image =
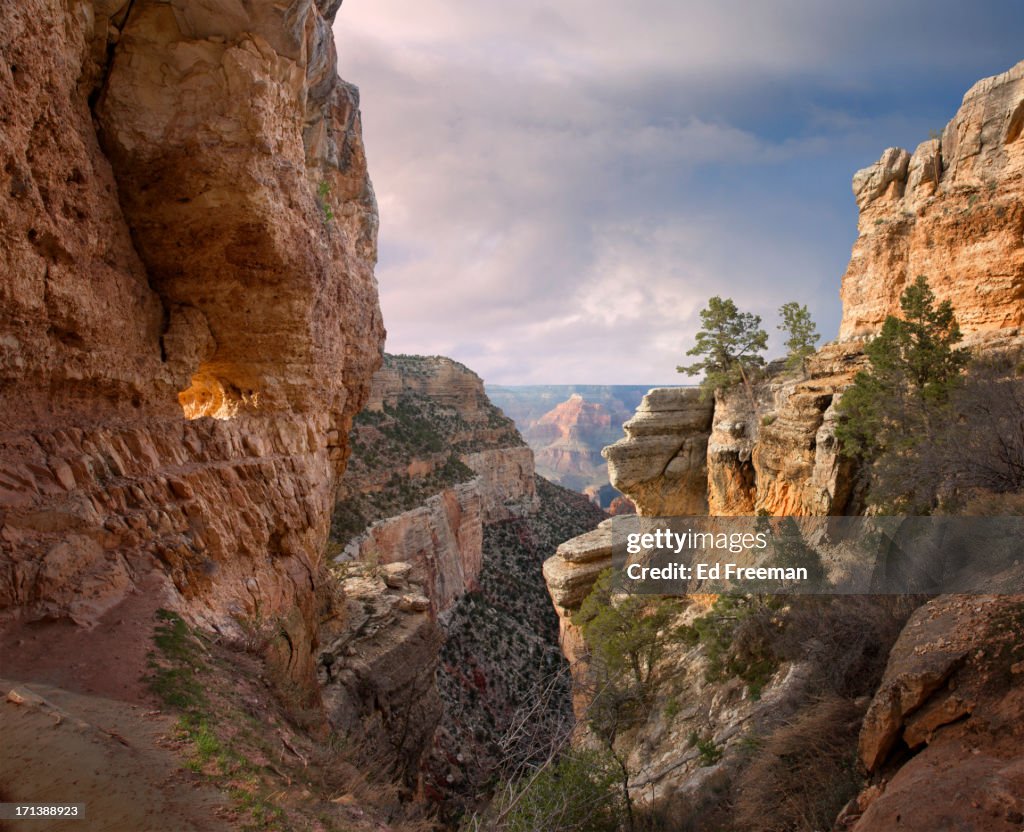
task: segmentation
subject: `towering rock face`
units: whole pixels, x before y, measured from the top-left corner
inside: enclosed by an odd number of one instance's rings
[[[29,0],[0,7],[0,95],[4,101],[0,142],[0,271],[0,603],[9,618],[66,617],[91,625],[151,570],[165,576],[166,602],[228,632],[255,609],[281,618],[285,636],[278,648],[294,679],[312,680],[316,586],[337,477],[348,455],[346,438],[353,417],[365,401],[383,337],[373,272],[377,218],[362,148],[356,90],[337,79],[330,23],[338,4],[302,2],[239,4],[101,0]]]
[[[889,148],[875,165],[856,174],[852,185],[860,210],[859,235],[842,285],[843,317],[838,340],[808,359],[801,374],[777,374],[756,388],[753,402],[742,388],[717,395],[710,431],[689,421],[683,411],[661,410],[655,422],[649,415],[662,406],[647,400],[627,427],[627,438],[606,451],[614,484],[635,502],[641,514],[691,513],[704,498],[711,514],[750,515],[761,511],[793,515],[847,513],[852,507],[851,463],[839,455],[834,433],[836,405],[863,361],[862,340],[878,330],[887,315],[899,312],[899,297],[908,283],[923,273],[940,299],[950,299],[969,343],[992,346],[1020,342],[1024,333],[1024,67],[1024,61],[1007,72],[976,84],[966,95],[962,107],[938,139],[922,144],[913,154]],[[672,437],[689,431],[690,454],[674,453]],[[706,458],[697,449],[703,442]]]
[[[479,376],[450,358],[387,355],[373,381],[368,409],[357,417],[350,439],[354,451],[339,488],[329,548],[333,570],[345,597],[342,613],[323,622],[318,672],[329,720],[352,744],[395,764],[409,784],[436,801],[475,801],[490,782],[497,760],[496,742],[517,709],[547,686],[561,662],[554,636],[555,622],[539,570],[542,557],[564,539],[592,527],[605,515],[584,498],[534,477],[532,453],[509,420],[487,399]]]
[[[898,300],[903,289],[919,275],[925,275],[939,299],[951,299],[964,333],[1012,333],[1024,326],[1024,65],[1023,61],[1006,72],[978,82],[965,94],[961,108],[938,137],[923,143],[911,154],[899,148],[888,148],[877,163],[855,175],[853,186],[860,212],[859,233],[842,286],[843,312],[839,340],[855,339],[878,330],[886,315],[899,312]]]

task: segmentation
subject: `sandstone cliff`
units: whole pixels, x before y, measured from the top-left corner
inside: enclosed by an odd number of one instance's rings
[[[8,619],[67,618],[89,626],[124,599],[151,571],[163,576],[163,602],[227,633],[256,608],[281,618],[284,636],[274,648],[294,679],[311,684],[317,615],[314,598],[337,478],[345,464],[350,421],[365,401],[384,337],[373,274],[378,216],[362,150],[357,91],[337,78],[331,22],[338,4],[302,2],[271,4],[27,0],[0,8],[0,94],[3,100],[0,283],[0,604]]]
[[[560,541],[591,527],[604,515],[584,499],[534,477],[532,453],[509,420],[487,400],[480,377],[462,365],[443,357],[387,356],[372,382],[369,408],[357,417],[351,436],[353,456],[338,490],[330,547],[334,571],[343,589],[347,613],[324,621],[319,672],[329,719],[338,732],[397,766],[408,785],[445,808],[475,798],[487,785],[497,763],[493,746],[518,708],[560,668],[555,622],[539,571],[541,555]]]
[[[890,147],[874,165],[855,174],[853,188],[860,212],[859,233],[842,286],[843,313],[839,340],[855,339],[876,331],[887,315],[898,311],[899,294],[920,274],[925,275],[939,299],[951,299],[964,334],[1017,334],[1024,325],[1024,66],[1023,61],[1006,72],[978,82],[965,94],[961,108],[938,136],[920,144],[913,152]]]
[[[917,275],[924,274],[940,300],[951,300],[968,343],[982,348],[1022,344],[1024,337],[1024,103],[1024,61],[1003,74],[979,82],[964,97],[963,105],[938,138],[921,144],[913,154],[889,148],[876,164],[855,174],[852,188],[860,210],[859,233],[842,285],[843,316],[838,341],[819,350],[798,374],[774,374],[759,386],[753,404],[742,390],[718,394],[710,426],[698,426],[689,412],[659,400],[674,394],[653,390],[627,427],[627,438],[606,450],[613,485],[635,500],[641,513],[694,513],[705,498],[711,514],[843,514],[855,508],[851,465],[838,454],[834,434],[835,405],[863,362],[862,340],[877,331],[888,314],[898,312],[900,294]],[[671,447],[676,436],[688,436],[688,452]]]

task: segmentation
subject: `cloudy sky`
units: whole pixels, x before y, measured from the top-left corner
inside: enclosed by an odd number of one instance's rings
[[[491,383],[679,383],[675,368],[692,344],[700,309],[710,295],[731,296],[740,307],[759,313],[774,334],[777,306],[793,299],[809,304],[826,341],[837,333],[839,286],[857,229],[850,177],[893,144],[911,149],[950,120],[970,84],[1024,59],[1024,3],[958,0],[721,0],[699,3],[692,0],[345,0],[336,23],[341,75],[360,87],[368,158],[381,212],[379,281],[390,352],[449,355],[467,364]]]

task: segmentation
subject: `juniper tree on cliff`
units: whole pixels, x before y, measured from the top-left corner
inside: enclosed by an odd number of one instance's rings
[[[677,371],[691,376],[704,373],[704,379],[701,385],[704,396],[742,381],[753,403],[753,395],[750,383],[750,375],[765,364],[761,354],[767,347],[767,332],[761,328],[761,317],[751,313],[739,311],[732,299],[715,296],[709,299],[707,307],[700,312],[702,328],[697,334],[695,346],[688,351],[687,355],[705,357],[694,364],[677,367]]]
[[[778,311],[783,322],[777,327],[789,336],[785,343],[787,350],[786,366],[790,369],[795,369],[802,366],[805,359],[814,353],[816,344],[820,338],[814,322],[806,305],[801,305],[794,301],[783,304]]]
[[[949,404],[951,393],[962,384],[964,370],[970,357],[968,350],[955,346],[963,339],[949,300],[938,303],[923,274],[901,294],[900,303],[904,318],[888,316],[878,336],[864,347],[870,366],[856,375],[852,386],[844,392],[838,408],[841,418],[835,431],[845,453],[858,458],[870,467],[872,481],[869,501],[891,509],[927,511],[935,506],[937,484],[932,478],[918,476],[919,460],[925,457],[928,446],[935,444],[944,425],[950,421]]]

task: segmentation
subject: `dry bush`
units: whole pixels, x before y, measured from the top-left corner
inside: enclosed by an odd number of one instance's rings
[[[778,639],[776,648],[783,659],[810,662],[821,690],[851,699],[873,693],[881,679],[890,650],[909,615],[926,599],[916,596],[806,596],[795,598],[786,618],[787,625]]]
[[[1024,490],[1014,493],[1004,493],[976,492],[966,503],[961,513],[965,516],[993,517],[1024,516]]]
[[[733,791],[734,825],[746,832],[810,832],[830,828],[839,811],[859,791],[861,783],[856,760],[857,739],[863,711],[850,700],[830,695],[807,708],[798,716],[769,735],[736,781]]]

